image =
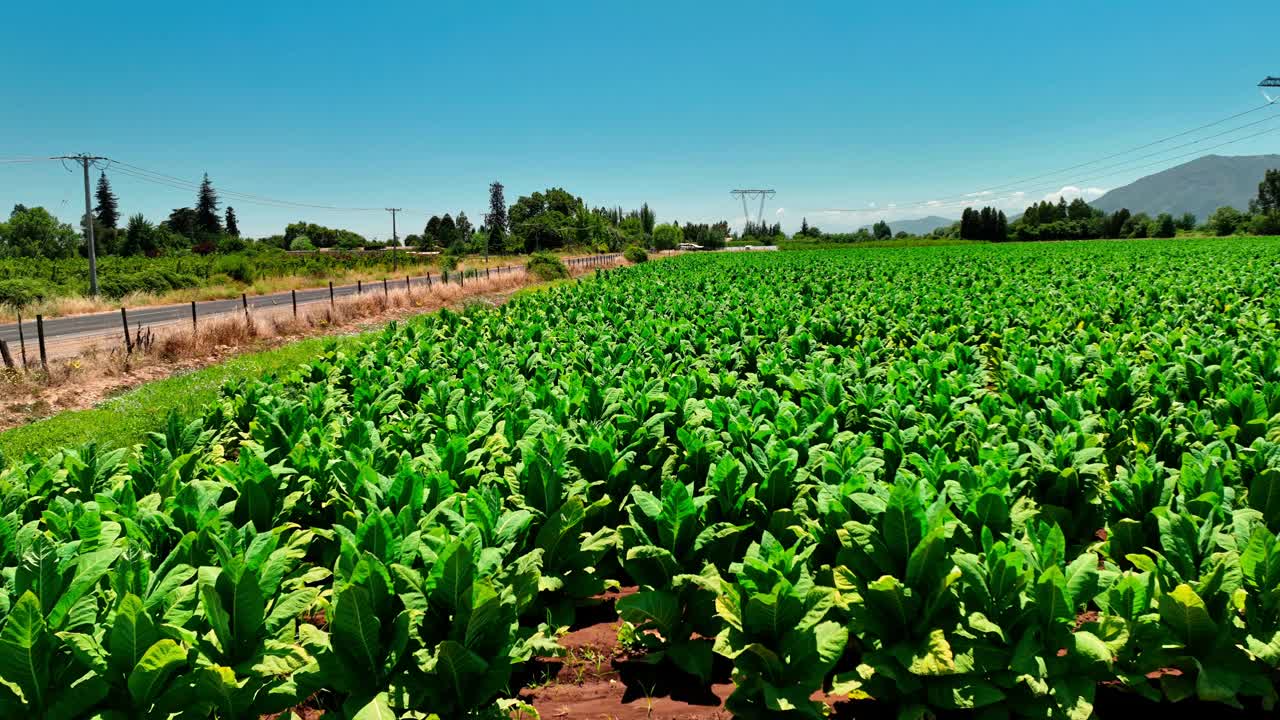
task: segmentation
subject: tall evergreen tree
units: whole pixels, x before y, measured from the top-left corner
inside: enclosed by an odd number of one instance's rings
[[[469,242],[474,231],[473,227],[464,210],[460,212],[455,221],[457,231],[461,238],[465,242]]]
[[[441,220],[438,216],[433,215],[428,221],[422,234],[422,242],[424,248],[433,248],[441,246],[440,232]]]
[[[652,235],[656,222],[656,216],[645,202],[640,211],[640,218],[643,231],[647,235]]]
[[[113,192],[104,171],[99,176],[96,191],[96,199],[95,216],[99,224],[107,228],[116,229],[119,221],[119,215],[117,198]]]
[[[489,231],[488,247],[501,249],[508,228],[507,211],[504,195],[504,186],[499,182],[495,181],[490,186],[490,210],[485,221]]]
[[[237,217],[233,207],[229,206],[226,208],[225,219],[225,229],[227,234],[239,238],[240,232],[238,228]]]
[[[196,207],[195,228],[197,232],[216,234],[221,232],[222,228],[218,213],[218,198],[209,178],[206,172],[203,178],[198,195]]]
[[[451,215],[447,212],[440,220],[438,233],[439,237],[438,241],[441,246],[447,249],[452,247],[458,241],[458,234],[456,224]]]

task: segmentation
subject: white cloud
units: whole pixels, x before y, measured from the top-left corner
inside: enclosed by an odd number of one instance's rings
[[[1057,202],[1059,198],[1063,198],[1069,202],[1077,198],[1082,198],[1088,201],[1094,200],[1107,192],[1105,188],[1091,187],[1087,187],[1083,188],[1071,185],[1067,185],[1057,191],[1048,194],[1044,196],[1044,200],[1052,202]]]
[[[776,216],[781,216],[785,215],[786,211],[787,210],[783,207],[779,207],[775,212]]]
[[[939,200],[930,200],[925,204],[930,207],[935,207],[940,205],[943,203]]]

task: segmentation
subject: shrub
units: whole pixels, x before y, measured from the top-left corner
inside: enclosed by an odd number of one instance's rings
[[[245,251],[248,247],[248,243],[242,238],[238,236],[224,235],[217,242],[217,252],[227,254],[241,252]]]
[[[254,267],[244,256],[232,255],[218,258],[214,263],[213,268],[214,273],[223,273],[240,282],[246,284],[251,283],[256,279],[257,275]]]
[[[648,256],[644,249],[634,246],[630,246],[624,252],[624,257],[628,262],[635,263],[642,263],[648,261]]]
[[[527,271],[539,279],[546,281],[570,277],[567,269],[559,257],[547,252],[539,252],[532,255],[526,265]]]
[[[303,235],[294,239],[289,245],[289,250],[294,251],[305,251],[310,252],[317,249],[308,236]]]
[[[20,278],[5,280],[0,280],[0,304],[20,308],[38,301],[43,300],[46,296],[46,285],[29,279]]]
[[[1260,214],[1255,215],[1250,219],[1248,227],[1251,234],[1256,235],[1271,236],[1280,235],[1280,213]]]

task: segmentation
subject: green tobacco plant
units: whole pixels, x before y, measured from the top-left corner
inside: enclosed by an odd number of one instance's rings
[[[625,571],[640,587],[640,591],[615,602],[621,619],[635,626],[640,643],[648,652],[644,659],[655,663],[669,660],[681,670],[707,684],[711,679],[712,649],[710,641],[720,630],[714,604],[720,586],[717,568],[728,569],[739,534],[746,528],[725,523],[707,524],[685,484],[671,477],[664,481],[661,499],[639,488],[631,489],[630,523],[618,529]],[[684,572],[702,566],[701,574]]]
[[[726,626],[716,638],[715,651],[733,661],[735,689],[725,706],[737,718],[819,718],[825,716],[825,706],[809,697],[824,686],[824,680],[843,652],[850,633],[842,624],[831,618],[837,601],[835,589],[816,586],[805,562],[813,549],[785,548],[767,532],[759,543],[751,544],[742,563],[731,569],[732,579],[723,580],[716,610]]]

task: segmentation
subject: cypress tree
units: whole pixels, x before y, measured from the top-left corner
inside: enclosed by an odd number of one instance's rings
[[[119,215],[117,199],[104,172],[101,172],[97,183],[96,194],[97,205],[95,209],[95,215],[98,223],[107,228],[116,229],[119,221]]]
[[[490,247],[496,246],[501,249],[508,225],[507,212],[504,195],[504,186],[499,182],[495,181],[490,186],[490,210],[485,220],[486,224],[489,229],[489,238],[488,243]]]
[[[228,206],[226,210],[225,219],[225,229],[227,234],[239,238],[240,232],[238,228],[237,217],[233,207]]]
[[[195,229],[198,232],[217,234],[222,231],[221,223],[218,214],[218,198],[209,178],[206,172],[203,178],[198,195],[196,208]]]

